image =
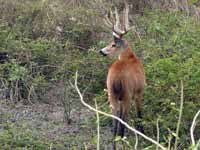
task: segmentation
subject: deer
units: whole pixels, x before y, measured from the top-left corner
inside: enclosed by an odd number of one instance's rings
[[[129,43],[122,37],[129,32],[132,27],[129,27],[129,7],[127,2],[125,0],[125,7],[123,13],[122,23],[120,23],[120,17],[117,11],[117,8],[115,8],[115,20],[113,15],[110,19],[107,15],[104,19],[105,23],[112,29],[112,33],[114,40],[107,46],[99,51],[101,55],[105,56],[114,57],[118,56],[118,59],[109,67],[108,72],[106,84],[107,84],[108,98],[111,108],[112,114],[118,117],[124,121],[127,121],[130,111],[130,107],[132,103],[132,99],[136,100],[135,101],[136,114],[138,118],[142,118],[142,107],[144,91],[145,83],[145,73],[143,65],[141,61],[132,50]],[[118,121],[113,118],[113,133],[114,137],[119,136],[124,137],[125,126]],[[138,124],[137,129],[144,133],[143,126]],[[116,143],[113,139],[113,150],[117,149],[116,148]]]

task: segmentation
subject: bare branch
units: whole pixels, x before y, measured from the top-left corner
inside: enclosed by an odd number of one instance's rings
[[[196,145],[195,144],[194,134],[194,130],[196,125],[196,120],[197,118],[200,114],[200,110],[199,110],[194,117],[193,120],[190,130],[190,134],[192,142],[192,146]]]
[[[158,117],[156,125],[157,127],[157,141],[159,144],[159,138],[160,134],[159,127],[159,119]],[[158,150],[158,146],[156,146],[156,150]]]
[[[180,108],[179,112],[180,110],[179,115],[176,131],[176,137],[175,142],[174,149],[177,150],[178,141],[179,135],[179,130],[182,116],[183,108],[183,103],[184,99],[183,96],[184,96],[183,89],[183,82],[181,79],[181,101]]]
[[[139,131],[132,127],[124,121],[116,116],[100,111],[87,104],[83,99],[83,97],[79,89],[77,84],[78,72],[76,72],[75,79],[75,88],[80,98],[82,104],[85,106],[89,109],[93,111],[108,117],[110,117],[119,121],[120,122],[130,130],[146,139],[147,140],[151,142],[156,145],[157,145],[163,150],[167,150],[166,148],[156,141],[149,137],[145,135]]]
[[[135,134],[135,145],[134,146],[135,150],[137,150],[138,144],[138,137],[136,133]]]
[[[97,122],[96,120],[97,124],[97,150],[100,150],[100,122],[99,115],[98,111],[96,113]],[[98,106],[97,103],[96,98],[95,100],[95,104],[96,110],[98,110]]]

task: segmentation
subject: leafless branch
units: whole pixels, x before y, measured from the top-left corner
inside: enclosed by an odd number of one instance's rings
[[[159,119],[157,119],[157,124],[156,122],[157,130],[157,140],[158,144],[160,139],[159,138],[160,134],[159,129]],[[158,146],[156,146],[156,150],[158,150]]]
[[[196,120],[197,118],[200,114],[200,110],[199,110],[194,117],[193,120],[190,130],[190,134],[192,142],[192,146],[194,146],[195,145],[194,132],[196,124]]]
[[[141,136],[147,140],[151,142],[159,147],[163,150],[167,150],[166,148],[156,141],[140,132],[134,128],[132,127],[121,119],[113,115],[100,111],[87,104],[83,99],[83,97],[79,89],[77,84],[78,72],[76,72],[75,79],[75,88],[80,98],[82,104],[88,108],[89,109],[95,112],[99,112],[98,113],[108,117],[110,117],[117,120],[127,127],[128,129]]]
[[[138,136],[135,132],[135,145],[134,146],[135,150],[137,150],[138,144]]]
[[[96,113],[97,122],[96,120],[97,124],[97,150],[100,150],[100,122],[99,115],[98,111]],[[96,110],[98,110],[98,106],[97,103],[96,98],[95,100],[95,104]]]
[[[179,117],[176,130],[176,138],[175,142],[174,149],[177,150],[178,140],[179,136],[179,132],[182,115],[183,109],[183,100],[184,102],[183,94],[184,96],[183,89],[183,82],[181,79],[181,98],[180,111],[179,109],[180,113],[179,111]]]

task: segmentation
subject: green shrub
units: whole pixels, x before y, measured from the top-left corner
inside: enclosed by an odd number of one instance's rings
[[[55,84],[61,80],[73,82],[75,71],[79,70],[79,86],[81,91],[85,91],[84,96],[89,103],[94,103],[93,99],[96,98],[99,105],[105,104],[107,100],[107,96],[103,89],[106,88],[106,76],[109,66],[115,60],[101,57],[97,50],[105,46],[110,42],[107,38],[103,39],[93,38],[93,34],[106,31],[99,14],[86,4],[76,7],[70,7],[60,1],[47,1],[43,3],[40,1],[9,1],[0,1],[0,8],[2,13],[0,15],[0,53],[4,52],[8,53],[9,61],[0,65],[0,79],[5,85],[11,96],[18,94],[19,100],[23,99],[26,101],[31,98],[35,101],[40,101],[45,98],[45,93]],[[178,12],[162,12],[158,10],[149,12],[144,12],[144,16],[135,16],[136,29],[141,39],[141,41],[135,32],[131,31],[124,37],[128,40],[136,54],[141,58],[144,64],[147,80],[147,84],[145,88],[144,107],[144,116],[143,123],[145,127],[146,134],[156,138],[156,120],[160,117],[160,138],[162,142],[167,143],[168,135],[175,136],[171,133],[175,132],[179,112],[180,98],[180,81],[182,80],[184,84],[184,106],[180,134],[180,149],[188,148],[190,144],[189,134],[189,130],[193,116],[200,107],[199,99],[200,83],[200,31],[199,24],[194,20],[192,16],[186,16]],[[3,140],[2,144],[6,149],[13,140],[12,134],[6,133],[1,137]],[[109,124],[111,120],[101,117],[101,126]],[[24,141],[34,146],[34,142],[26,139],[27,135],[22,135]],[[146,141],[141,143],[143,148],[150,144]],[[61,27],[63,31],[61,33],[56,31],[57,26]],[[131,117],[130,124],[135,123],[135,117]],[[107,104],[102,110],[110,111]],[[198,124],[195,132],[200,133],[199,126]],[[42,146],[46,146],[49,144],[37,142]],[[196,133],[196,139],[200,138]],[[135,114],[134,110],[131,115]]]

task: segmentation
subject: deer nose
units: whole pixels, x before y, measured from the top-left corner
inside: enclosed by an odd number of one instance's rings
[[[107,54],[106,54],[101,50],[100,49],[99,53],[104,56],[107,56]]]

